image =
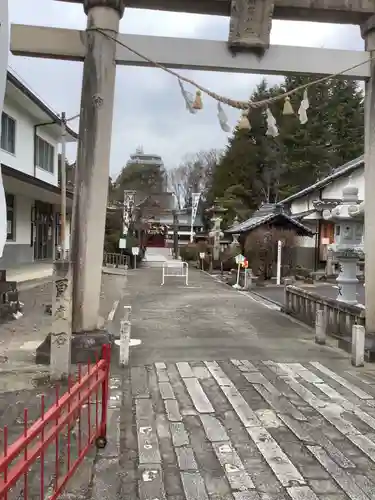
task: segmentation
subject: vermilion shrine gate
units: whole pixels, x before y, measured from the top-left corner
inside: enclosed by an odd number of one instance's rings
[[[115,38],[155,62],[171,68],[282,75],[295,74],[309,74],[330,75],[342,72],[345,68],[354,67],[341,76],[366,81],[366,143],[365,148],[366,174],[365,191],[367,216],[365,222],[366,262],[366,317],[367,331],[375,333],[375,201],[373,194],[375,184],[375,95],[374,91],[375,63],[369,59],[375,56],[375,0],[131,0],[54,0],[83,4],[87,17],[87,31],[18,25],[13,25],[11,31],[11,51],[18,55],[67,60],[84,61],[78,156],[79,175],[76,212],[77,230],[73,250],[77,264],[75,271],[75,297],[80,306],[74,313],[73,331],[94,330],[97,326],[99,304],[104,231],[106,207],[116,65],[153,66],[116,42]],[[231,17],[229,42],[118,34],[119,22],[124,13],[125,5],[131,7],[227,16]],[[367,51],[337,50],[269,45],[272,19],[327,22],[360,25]]]

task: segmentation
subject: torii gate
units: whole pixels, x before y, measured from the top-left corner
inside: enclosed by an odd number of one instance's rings
[[[205,14],[231,16],[231,26],[228,44],[224,42],[138,35],[118,35],[119,22],[124,12],[125,0],[54,0],[83,4],[87,17],[87,31],[17,25],[11,27],[11,49],[14,55],[84,61],[78,155],[79,174],[77,215],[80,227],[73,251],[78,262],[75,303],[82,304],[75,312],[73,332],[95,330],[98,317],[110,150],[116,65],[151,66],[93,28],[99,28],[156,62],[171,68],[266,74],[312,74],[329,75],[363,63],[342,76],[366,81],[365,198],[366,202],[365,234],[366,252],[366,322],[368,332],[375,332],[375,197],[373,193],[375,181],[375,64],[368,57],[375,57],[375,0],[231,0],[126,0],[127,7],[134,7]],[[281,46],[268,46],[272,19],[316,21],[360,25],[367,52]],[[259,48],[264,54],[259,58]]]

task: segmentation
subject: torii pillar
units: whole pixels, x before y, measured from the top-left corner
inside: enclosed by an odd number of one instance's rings
[[[371,339],[374,346],[370,351],[375,351],[375,239],[375,199],[374,195],[375,179],[375,59],[375,17],[373,14],[361,27],[361,32],[362,36],[365,41],[365,49],[369,54],[372,59],[370,63],[370,78],[366,80],[365,91],[365,149],[364,153],[365,159],[365,192],[364,196],[365,204],[364,246],[365,250],[365,295],[366,317],[366,333],[371,335]]]
[[[109,172],[116,69],[116,42],[107,38],[97,31],[89,31],[94,27],[102,29],[117,38],[120,20],[124,11],[124,0],[84,0],[84,8],[87,18],[86,56],[84,62],[77,161],[78,172],[76,201],[74,212],[72,247],[73,271],[73,308],[72,329],[74,333],[95,331],[98,326],[106,210]]]
[[[101,346],[110,342],[110,335],[98,325],[101,289],[103,253],[108,186],[116,69],[116,41],[91,28],[99,28],[117,39],[120,20],[124,11],[124,0],[84,0],[83,4],[87,19],[87,29],[85,37],[85,49],[81,103],[74,204],[73,211],[71,260],[72,264],[72,333],[71,340],[63,343],[67,348],[66,353],[61,349],[52,352],[52,335],[47,336],[46,340],[37,348],[36,363],[50,363],[56,376],[69,373],[69,363],[86,362],[88,358],[93,359],[101,350]],[[56,297],[62,295],[56,286]]]

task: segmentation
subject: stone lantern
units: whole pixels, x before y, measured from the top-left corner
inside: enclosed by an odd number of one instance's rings
[[[211,231],[210,231],[209,235],[213,240],[213,260],[219,260],[220,254],[220,241],[224,234],[221,230],[221,224],[223,215],[228,211],[219,204],[218,200],[215,200],[214,205],[206,211],[211,214],[211,222],[213,226]]]
[[[238,247],[239,245],[239,241],[240,233],[234,233],[236,234],[232,234],[233,242],[232,240],[231,246],[234,247]],[[236,215],[233,222],[232,226],[235,227],[239,224],[239,220],[237,215]]]
[[[337,280],[339,290],[337,300],[350,304],[357,304],[357,262],[364,257],[363,244],[363,223],[357,219],[362,207],[358,202],[358,188],[349,184],[343,189],[342,196],[342,202],[333,209],[323,211],[323,219],[331,221],[335,223],[335,240],[331,247],[334,256],[337,260],[339,264],[339,274]]]

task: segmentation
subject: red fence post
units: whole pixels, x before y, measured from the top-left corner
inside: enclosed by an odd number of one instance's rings
[[[109,385],[110,363],[110,345],[103,345],[102,352],[102,359],[105,361],[103,369],[105,373],[102,383],[102,402],[101,415],[100,432],[96,442],[97,448],[104,448],[107,443],[106,435],[107,425],[107,411],[109,396]]]
[[[102,358],[93,365],[89,366],[86,374],[82,375],[80,367],[77,381],[73,386],[69,377],[67,391],[60,396],[56,386],[56,401],[46,412],[44,395],[42,395],[40,416],[34,423],[29,426],[28,421],[28,410],[24,409],[24,426],[23,431],[14,443],[8,444],[8,429],[4,425],[3,434],[3,453],[0,452],[0,500],[8,499],[8,494],[18,481],[23,481],[22,495],[25,500],[29,499],[29,474],[33,465],[40,459],[40,498],[45,498],[47,482],[53,481],[53,492],[48,493],[50,500],[57,500],[68,481],[73,475],[95,441],[98,448],[102,448],[106,445],[107,409],[109,394],[110,355],[110,345],[103,346]],[[55,467],[51,478],[46,477],[45,461],[48,457],[46,449],[50,446],[55,446]],[[74,425],[78,425],[78,456],[75,460],[71,460],[71,449],[70,432]],[[82,447],[81,436],[81,421],[82,411],[84,407],[88,408],[88,439]],[[100,421],[98,426],[98,404],[96,408],[95,423],[91,419],[90,413],[93,397],[97,398],[101,389],[101,410]],[[66,446],[68,454],[67,461],[67,469],[59,466],[60,452],[60,442],[64,446],[64,432],[67,428]]]

